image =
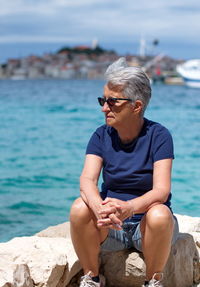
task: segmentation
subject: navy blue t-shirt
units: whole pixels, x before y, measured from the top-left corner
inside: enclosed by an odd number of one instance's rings
[[[153,185],[153,163],[159,160],[171,158],[174,158],[172,137],[168,130],[160,124],[144,118],[144,123],[141,131],[138,137],[128,144],[123,144],[120,139],[116,130],[110,126],[104,125],[100,127],[95,131],[90,140],[87,147],[86,154],[92,154],[100,156],[103,160],[103,169],[102,173],[103,179],[101,195],[103,199],[107,197],[117,198],[123,200],[129,200],[142,195],[152,189]],[[138,214],[133,217],[133,221],[139,221],[143,214]],[[171,192],[165,204],[170,207]]]

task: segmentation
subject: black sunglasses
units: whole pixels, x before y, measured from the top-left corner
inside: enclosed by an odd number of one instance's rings
[[[105,102],[110,106],[114,106],[115,103],[119,100],[133,101],[131,99],[127,98],[115,98],[111,97],[107,99],[104,97],[98,97],[98,101],[100,105],[100,106],[104,106]]]

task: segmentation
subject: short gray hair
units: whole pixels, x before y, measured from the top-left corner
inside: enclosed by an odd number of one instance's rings
[[[144,106],[143,107],[143,114],[148,104],[151,97],[151,91],[150,80],[141,68],[133,66],[128,66],[128,65],[125,58],[121,57],[107,68],[105,75],[107,82],[113,86],[122,86],[122,92],[124,96],[129,98],[133,100],[133,101],[140,100],[141,100]]]

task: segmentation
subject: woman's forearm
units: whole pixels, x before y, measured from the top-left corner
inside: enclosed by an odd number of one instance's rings
[[[92,180],[91,179],[84,176],[81,176],[80,179],[80,193],[82,198],[87,205],[94,211],[99,211],[101,207],[102,200],[98,190],[97,183]]]
[[[167,200],[169,193],[169,191],[166,191],[158,189],[152,189],[152,190],[137,198],[133,199],[129,201],[129,204],[131,204],[133,211],[134,214],[143,213],[147,211],[148,209],[154,205],[159,204],[163,204]]]

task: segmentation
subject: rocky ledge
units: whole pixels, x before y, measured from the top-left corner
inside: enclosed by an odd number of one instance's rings
[[[82,274],[81,267],[73,248],[70,237],[69,228],[69,222],[53,226],[31,237],[21,237],[15,238],[5,243],[0,243],[0,287],[31,287],[36,286],[40,287],[44,286],[49,287],[76,287]],[[200,218],[178,215],[176,215],[178,219],[180,228],[180,232],[178,240],[172,248],[170,256],[164,272],[164,286],[169,287],[189,287],[200,286],[200,263],[199,259],[200,253]],[[107,282],[106,286],[109,287],[133,286],[137,287],[141,286],[144,279],[145,269],[145,265],[142,254],[133,250],[114,252],[105,252],[101,254],[101,272],[105,275]]]

